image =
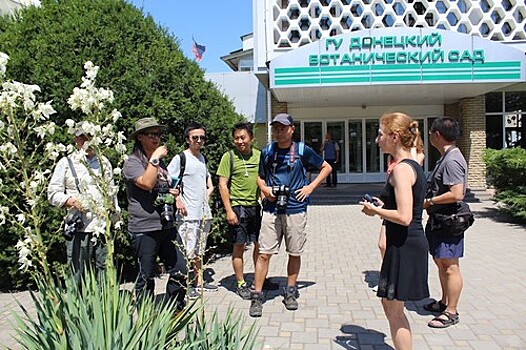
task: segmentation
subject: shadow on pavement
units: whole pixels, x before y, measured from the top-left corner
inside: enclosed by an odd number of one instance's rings
[[[284,289],[287,284],[287,276],[273,276],[268,278],[270,282],[274,283],[279,284],[279,288],[275,290],[264,290],[265,296],[267,301],[275,298],[275,297],[283,295]],[[234,274],[232,274],[223,278],[219,281],[219,285],[221,286],[230,292],[236,293],[237,282]],[[301,296],[301,290],[305,288],[309,287],[315,284],[315,282],[307,281],[298,281],[297,283],[298,289]],[[249,285],[253,285],[254,275],[253,273],[245,273],[245,280]]]
[[[380,271],[376,270],[367,270],[362,272],[364,275],[364,280],[368,285],[369,288],[372,288],[378,285],[379,278],[380,274]]]
[[[481,210],[473,210],[475,219],[480,218],[487,218],[493,221],[501,223],[507,223],[519,227],[526,228],[526,221],[515,218],[508,214],[504,212],[500,211],[496,208],[484,208]]]
[[[367,329],[357,325],[347,324],[348,325],[343,324],[340,329],[344,335],[338,336],[334,339],[335,343],[341,346],[345,349],[353,350],[358,349],[373,349],[377,350],[382,349],[382,350],[395,349],[385,343],[385,333],[370,329]]]

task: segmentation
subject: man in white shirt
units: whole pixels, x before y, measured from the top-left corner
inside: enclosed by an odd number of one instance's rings
[[[106,224],[104,211],[108,209],[103,206],[103,195],[100,191],[96,177],[99,177],[108,183],[109,188],[115,189],[113,179],[113,172],[112,165],[106,157],[99,159],[91,148],[84,147],[89,138],[82,129],[82,123],[77,123],[73,140],[78,150],[59,160],[55,168],[48,187],[48,200],[54,206],[68,209],[67,221],[73,226],[70,235],[65,235],[67,251],[67,260],[75,272],[81,275],[83,271],[83,267],[95,258],[95,268],[99,271],[103,269],[106,257],[106,251],[102,241]],[[113,202],[115,211],[120,212],[115,194]]]
[[[211,226],[212,216],[209,204],[209,199],[213,191],[213,186],[210,174],[207,169],[205,157],[200,153],[206,139],[206,131],[203,125],[193,123],[185,129],[185,135],[188,148],[181,154],[174,157],[168,166],[169,175],[173,178],[178,178],[179,182],[180,194],[175,198],[177,211],[176,216],[179,234],[185,248],[187,258],[192,261],[195,275],[195,284],[189,288],[188,297],[194,299],[201,295],[199,289],[207,291],[216,291],[219,287],[203,281],[202,270],[202,261],[206,246],[207,237]],[[185,169],[181,177],[181,168]]]

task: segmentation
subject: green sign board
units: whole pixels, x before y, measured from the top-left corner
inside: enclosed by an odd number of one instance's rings
[[[454,32],[425,29],[403,28],[389,28],[354,32],[324,39],[297,49],[281,56],[270,62],[272,87],[311,85],[366,84],[397,84],[514,81],[525,81],[525,60],[523,52],[503,44]]]

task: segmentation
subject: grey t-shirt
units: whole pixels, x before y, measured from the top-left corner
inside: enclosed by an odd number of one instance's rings
[[[144,175],[148,162],[147,157],[132,153],[124,163],[123,168],[123,176],[126,182],[127,189],[128,209],[128,230],[131,232],[146,232],[163,230],[160,219],[160,207],[154,205],[160,189],[168,191],[169,187],[168,173],[165,164],[161,161],[158,172],[157,182],[154,188],[150,191],[142,189],[136,185],[136,181],[140,176]]]
[[[456,147],[448,152],[439,160],[435,166],[438,167],[436,172],[430,174],[430,178],[428,180],[428,191],[431,190],[433,196],[437,196],[449,191],[449,187],[453,185],[462,184],[464,185],[464,194],[467,186],[467,163],[464,157],[458,148]],[[434,211],[449,205],[435,205],[433,207]]]

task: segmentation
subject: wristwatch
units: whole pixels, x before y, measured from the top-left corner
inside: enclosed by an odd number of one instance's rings
[[[429,206],[431,206],[435,204],[432,200],[432,198],[427,198],[427,202]]]
[[[159,166],[160,162],[159,158],[153,158],[149,160],[149,163],[154,166],[157,167]]]

